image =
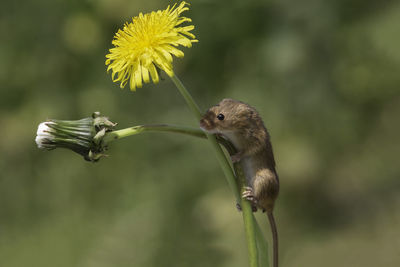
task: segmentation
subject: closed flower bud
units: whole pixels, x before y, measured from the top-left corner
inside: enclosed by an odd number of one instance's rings
[[[95,162],[105,155],[104,152],[107,148],[107,144],[102,141],[106,133],[112,131],[115,124],[108,120],[108,118],[101,116],[99,112],[95,112],[91,117],[73,121],[59,120],[50,120],[40,123],[37,130],[37,135],[35,140],[39,149],[52,150],[59,147],[63,148],[67,148],[83,156],[85,160]]]

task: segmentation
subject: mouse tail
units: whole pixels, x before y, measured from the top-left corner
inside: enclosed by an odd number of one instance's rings
[[[268,218],[271,228],[273,243],[273,267],[278,267],[278,235],[275,220],[272,211],[267,211],[267,214]]]

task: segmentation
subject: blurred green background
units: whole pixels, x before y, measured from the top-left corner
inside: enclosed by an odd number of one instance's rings
[[[70,267],[147,266],[247,266],[247,254],[241,215],[235,210],[235,202],[211,148],[204,140],[170,134],[145,134],[121,140],[111,145],[108,157],[95,164],[84,161],[79,155],[61,149],[50,152],[39,151],[34,141],[37,125],[48,118],[80,119],[99,109],[121,128],[144,123],[169,123],[197,126],[196,121],[168,77],[157,85],[149,84],[133,93],[113,83],[104,63],[114,33],[137,13],[166,8],[170,1],[153,1],[100,0],[96,1],[26,0],[3,2],[0,12],[0,124],[3,128],[0,140],[0,267],[48,266]],[[175,71],[204,110],[226,96],[250,103],[258,109],[271,133],[281,181],[281,193],[275,212],[280,236],[281,266],[400,266],[400,169],[399,165],[400,103],[400,1],[349,0],[323,1],[202,0],[192,2],[187,16],[192,18],[199,43],[185,50],[185,58],[174,61]],[[270,235],[265,215],[256,214],[269,239]]]

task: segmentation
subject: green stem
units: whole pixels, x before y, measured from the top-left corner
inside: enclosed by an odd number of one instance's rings
[[[193,113],[196,117],[196,119],[200,120],[201,118],[201,114],[199,106],[196,103],[190,94],[180,80],[176,75],[175,75],[171,77],[171,78],[174,83],[185,100],[187,104]]]
[[[218,144],[214,135],[206,133],[207,137],[211,144],[216,154],[216,156],[221,167],[222,168],[229,185],[235,197],[237,202],[240,203],[241,199],[237,186],[236,179],[229,162],[220,146]],[[170,77],[184,98],[187,104],[195,116],[198,121],[199,121],[201,117],[201,113],[199,108],[192,97],[181,82],[178,77],[174,75],[174,76]]]
[[[256,235],[257,247],[259,252],[260,258],[259,257],[260,262],[260,266],[265,267],[269,267],[268,252],[268,245],[261,229],[255,218],[254,219],[255,223]]]
[[[153,124],[149,125],[140,125],[110,132],[106,134],[103,140],[105,144],[109,143],[111,141],[138,134],[145,132],[166,132],[179,133],[193,136],[198,137],[206,138],[206,135],[199,129],[191,127],[178,126],[165,124]]]
[[[242,198],[240,203],[242,208],[243,214],[243,218],[245,227],[246,237],[250,259],[250,266],[258,266],[258,260],[261,262],[260,266],[267,267],[269,266],[268,257],[267,243],[263,236],[262,232],[258,223],[254,217],[251,205],[249,201],[246,201]],[[245,185],[246,187],[246,179],[242,168],[239,163],[234,163],[233,165],[236,175],[238,178],[238,189],[242,195]],[[237,153],[237,152],[234,146],[229,142],[220,142],[226,149],[231,156]],[[258,259],[257,251],[258,253],[259,251],[260,259]]]
[[[241,200],[241,206],[243,214],[243,218],[245,229],[247,243],[249,254],[250,266],[258,266],[258,255],[255,228],[255,222],[251,205],[249,201]],[[234,166],[236,174],[239,179],[239,188],[241,188],[241,193],[243,193],[244,186],[246,185],[246,179],[243,172],[242,168],[239,163],[235,163]]]
[[[246,236],[251,263],[250,266],[258,266],[256,261],[253,259],[257,259],[257,248],[259,252],[261,266],[265,267],[269,266],[267,249],[268,247],[259,225],[253,216],[250,203],[240,198],[238,203],[240,203],[243,211],[243,217],[245,228]],[[146,132],[165,132],[178,133],[192,136],[206,139],[207,135],[201,130],[197,128],[165,124],[153,124],[151,125],[141,125],[127,128],[106,133],[103,140],[104,144],[107,144],[115,140]],[[237,191],[244,187],[245,183],[245,178],[240,164],[235,163],[234,168],[239,182],[237,186]],[[236,153],[236,150],[230,142],[221,137],[217,137],[216,139],[218,143],[224,146],[228,153],[232,155]],[[253,239],[255,235],[256,240]],[[255,245],[256,242],[257,247]]]
[[[250,267],[258,267],[258,257],[257,246],[254,227],[255,224],[250,203],[247,201],[242,201],[239,192],[245,184],[245,179],[243,173],[237,174],[239,178],[239,183],[236,182],[234,173],[232,169],[226,156],[217,142],[215,136],[210,134],[206,133],[207,137],[211,144],[216,154],[218,160],[221,166],[233,193],[234,193],[237,203],[241,203],[242,209],[242,213],[245,227],[245,231],[248,247]],[[170,77],[184,98],[188,105],[191,110],[199,121],[202,115],[198,106],[195,102],[190,94],[176,75]],[[240,170],[240,168],[236,166],[235,170]]]

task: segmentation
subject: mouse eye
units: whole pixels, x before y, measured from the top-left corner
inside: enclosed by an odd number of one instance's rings
[[[223,119],[224,121],[224,115],[221,113],[217,115],[217,119],[222,121]]]

